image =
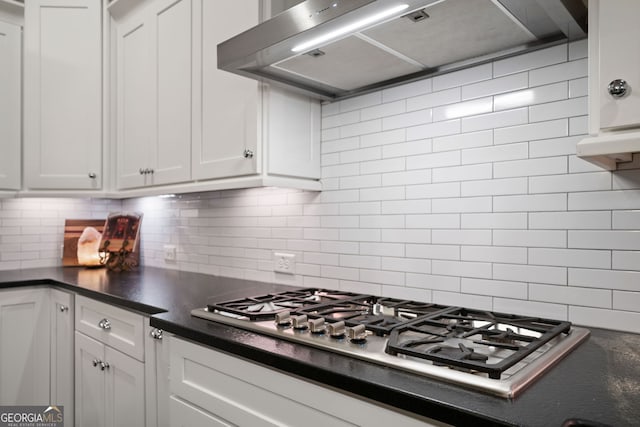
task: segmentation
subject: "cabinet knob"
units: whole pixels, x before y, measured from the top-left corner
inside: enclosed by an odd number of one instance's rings
[[[155,339],[158,340],[162,340],[163,338],[163,331],[164,330],[155,328],[150,332],[150,336]]]
[[[98,323],[98,325],[99,327],[104,330],[110,330],[111,328],[111,324],[109,320],[105,318]]]
[[[62,312],[67,312],[69,309],[69,307],[64,305],[60,305],[59,309],[61,313]]]
[[[109,369],[110,366],[109,363],[105,362],[100,362],[100,368],[103,372],[105,369]]]
[[[90,179],[94,179],[97,178],[97,174],[93,172],[89,172],[88,176]]]
[[[608,87],[608,91],[611,96],[615,98],[622,98],[627,94],[629,87],[626,81],[622,79],[615,79],[609,83]]]
[[[245,149],[243,154],[244,158],[253,158],[254,154],[252,150],[248,149]]]
[[[154,174],[154,169],[147,169],[147,173],[152,174]]]
[[[92,363],[94,367],[95,367],[99,366],[97,365],[103,363],[98,359],[94,359]]]
[[[144,175],[146,173],[145,170],[145,169],[140,168],[139,171],[140,175]]]

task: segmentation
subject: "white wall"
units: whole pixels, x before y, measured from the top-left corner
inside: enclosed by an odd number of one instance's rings
[[[143,211],[143,255],[145,264],[229,276],[310,286],[319,286],[569,320],[579,324],[640,332],[640,164],[612,174],[575,157],[575,143],[587,132],[587,81],[586,42],[577,42],[327,105],[323,109],[323,193],[270,188],[213,192],[165,198],[142,198],[122,202],[123,209]],[[273,251],[295,253],[297,263],[295,277],[273,273]],[[2,202],[0,238],[0,269],[17,265],[5,258],[5,225],[14,200]],[[80,209],[93,217],[104,209],[103,201],[85,201]],[[164,262],[162,247],[167,243],[178,247],[178,262]],[[55,228],[45,231],[61,233],[58,219]],[[36,216],[36,212],[26,208],[23,213]],[[20,266],[34,265],[26,259]]]

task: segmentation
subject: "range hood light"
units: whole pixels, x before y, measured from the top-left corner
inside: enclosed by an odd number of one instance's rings
[[[295,46],[290,50],[293,52],[299,52],[304,51],[322,44],[326,42],[339,37],[343,35],[352,33],[362,28],[369,26],[408,8],[409,4],[400,4],[382,11],[378,13],[358,20],[350,24],[321,35],[308,41]]]

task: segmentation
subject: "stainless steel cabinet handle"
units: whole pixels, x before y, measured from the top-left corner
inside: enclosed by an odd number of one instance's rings
[[[89,172],[88,177],[91,179],[95,179],[97,176],[97,174],[93,172]]]
[[[106,319],[102,319],[98,324],[98,326],[104,330],[110,330],[111,328],[111,324],[109,320],[105,318]]]
[[[164,330],[155,328],[150,332],[150,336],[155,339],[158,340],[162,340],[163,338],[163,331]]]
[[[253,158],[254,154],[252,150],[248,149],[245,149],[243,154],[244,158]]]
[[[626,81],[622,79],[615,79],[609,83],[608,87],[608,91],[611,96],[615,98],[619,98],[624,97],[627,93],[629,87]]]
[[[67,312],[69,309],[69,307],[64,305],[60,305],[59,309],[61,313],[62,312]]]

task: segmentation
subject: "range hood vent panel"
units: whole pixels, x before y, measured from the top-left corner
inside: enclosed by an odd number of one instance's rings
[[[406,19],[398,19],[382,24],[364,32],[366,36],[422,64],[427,68],[433,68],[504,50],[513,47],[535,42],[538,39],[520,24],[513,21],[491,0],[448,0],[425,8],[430,18],[417,22]]]
[[[527,0],[527,8],[512,0],[306,0],[269,20],[218,45],[218,68],[256,79],[274,83],[323,100],[335,100],[353,96],[406,82],[547,46],[586,37],[585,27],[586,7],[581,0]],[[310,48],[303,52],[293,53],[292,48],[317,36],[363,17],[367,17],[403,2],[409,7],[380,23]],[[415,23],[402,16],[423,9],[430,17]],[[325,55],[315,56],[305,54],[319,48]],[[568,17],[576,19],[575,24],[568,26]]]

